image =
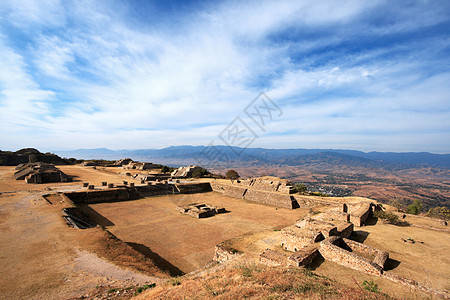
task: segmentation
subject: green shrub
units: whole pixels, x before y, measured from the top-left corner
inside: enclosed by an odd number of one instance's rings
[[[421,211],[423,207],[422,203],[418,200],[414,200],[413,204],[408,205],[406,209],[406,213],[411,214],[418,215]]]
[[[192,177],[195,178],[202,178],[210,174],[207,170],[203,168],[199,168],[199,169],[194,170],[192,174]]]
[[[427,213],[426,216],[430,217],[435,218],[446,220],[450,220],[450,208],[444,207],[433,207],[435,208],[431,208]]]
[[[383,210],[379,210],[374,212],[373,216],[377,218],[382,219],[384,224],[390,224],[398,226],[409,226],[409,223],[405,221],[401,221],[398,217],[398,216],[391,212],[390,212]]]
[[[367,281],[365,280],[362,284],[363,289],[373,292],[378,293],[380,292],[380,290],[377,284],[372,281]]]
[[[142,286],[136,288],[135,295],[137,295],[148,289],[153,288],[157,285],[154,283],[151,284],[146,284]]]
[[[297,183],[293,185],[295,190],[300,193],[306,193],[307,191],[307,186],[305,184],[299,183]]]

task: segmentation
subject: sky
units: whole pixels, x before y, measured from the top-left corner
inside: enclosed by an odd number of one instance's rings
[[[32,147],[45,151],[86,148],[134,149],[157,148],[178,145],[224,145],[275,148],[299,148],[352,149],[366,151],[424,151],[450,154],[450,1],[302,1],[115,1],[1,0],[0,5],[0,150],[11,150]],[[245,130],[250,139],[235,138]]]

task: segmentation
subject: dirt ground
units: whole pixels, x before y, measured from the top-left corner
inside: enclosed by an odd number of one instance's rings
[[[41,184],[27,184],[23,181],[17,181],[13,179],[14,167],[5,167],[1,166],[0,172],[0,299],[66,299],[78,296],[86,291],[99,286],[119,285],[126,286],[141,284],[158,281],[156,279],[134,271],[120,268],[100,258],[94,253],[83,250],[82,245],[96,238],[98,232],[95,228],[82,231],[67,227],[61,215],[62,204],[49,205],[40,195],[58,190],[72,190],[81,188],[81,182]],[[91,180],[100,183],[106,175],[102,174],[96,178],[90,169],[77,166],[65,166],[61,168],[69,175],[80,175],[80,181]],[[122,177],[118,175],[109,175],[111,180],[120,184]]]
[[[214,252],[214,246],[221,242],[241,235],[270,230],[287,226],[306,215],[308,211],[303,209],[291,210],[267,206],[228,197],[215,192],[187,195],[175,195],[156,197],[150,197],[134,201],[90,205],[90,207],[103,217],[104,224],[115,224],[107,227],[113,233],[123,240],[148,247],[184,273],[190,272],[202,267],[212,259]],[[223,206],[229,212],[204,219],[196,219],[187,215],[182,215],[175,210],[176,206],[201,202],[217,206]]]

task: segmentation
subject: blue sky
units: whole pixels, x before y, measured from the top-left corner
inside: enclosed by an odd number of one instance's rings
[[[24,147],[35,147],[44,151],[53,150],[106,147],[116,149],[160,148],[173,145],[194,145],[221,144],[218,136],[238,116],[258,134],[251,147],[284,148],[336,148],[369,151],[426,151],[450,154],[450,1],[227,1],[214,3],[210,1],[8,1],[0,1],[0,150],[14,150]],[[282,111],[282,115],[268,122],[263,130],[254,126],[243,110],[263,90]]]

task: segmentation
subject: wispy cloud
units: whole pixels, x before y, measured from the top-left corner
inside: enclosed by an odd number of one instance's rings
[[[221,4],[199,3],[161,6],[111,1],[32,1],[28,2],[3,1],[0,5],[0,79],[1,147],[10,149],[33,146],[45,149],[104,147],[117,148],[151,148],[182,144],[208,144],[261,90],[265,91],[284,110],[283,119],[272,123],[255,145],[278,148],[289,147],[333,147],[369,150],[425,151],[450,152],[450,104],[449,73],[450,35],[446,29],[450,24],[450,5],[445,1],[405,3],[381,1],[364,2],[358,1],[252,1],[246,2],[228,1]]]

